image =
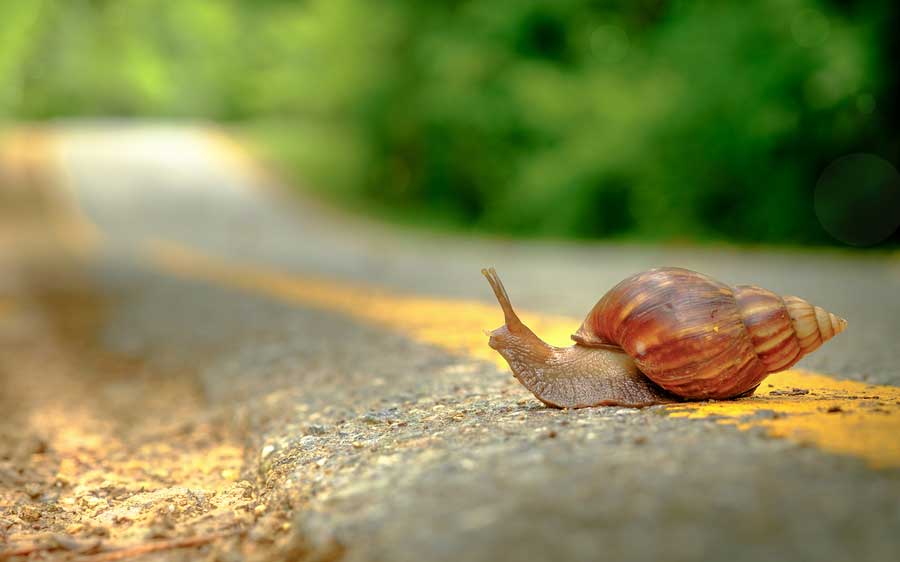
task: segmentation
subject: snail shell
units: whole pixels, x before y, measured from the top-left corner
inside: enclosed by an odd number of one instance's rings
[[[612,289],[593,307],[573,339],[583,346],[619,346],[632,358],[642,373],[665,390],[686,399],[731,398],[751,393],[768,374],[786,369],[846,328],[847,321],[797,297],[783,297],[760,287],[745,285],[732,287],[697,272],[679,268],[657,268],[627,278]]]

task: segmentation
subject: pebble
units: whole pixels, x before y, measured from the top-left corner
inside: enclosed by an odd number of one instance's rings
[[[328,426],[321,424],[312,424],[307,427],[307,432],[311,435],[322,435],[328,432]]]
[[[27,495],[33,499],[38,498],[42,493],[42,488],[39,484],[33,483],[29,483],[24,486],[24,490]]]
[[[382,420],[378,418],[375,414],[369,413],[362,416],[361,420],[368,424],[376,424],[381,423]]]

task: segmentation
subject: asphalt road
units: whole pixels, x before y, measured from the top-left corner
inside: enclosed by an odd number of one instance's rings
[[[234,447],[240,460],[196,482],[175,475],[119,497],[102,497],[100,481],[50,495],[5,494],[7,538],[25,540],[38,529],[82,538],[85,523],[95,519],[115,528],[127,516],[137,521],[129,496],[185,490],[226,499],[241,486],[252,488],[251,516],[227,520],[246,540],[279,545],[264,556],[359,560],[697,560],[892,560],[900,557],[900,393],[900,345],[900,257],[847,252],[553,243],[452,237],[396,229],[338,213],[287,193],[223,135],[198,128],[107,123],[71,125],[48,131],[38,166],[52,170],[42,182],[61,208],[46,224],[66,218],[59,245],[73,258],[42,265],[39,253],[11,252],[9,272],[25,261],[23,280],[8,283],[8,301],[40,302],[35,317],[67,316],[50,295],[72,285],[103,304],[104,314],[90,325],[97,336],[66,356],[100,352],[117,356],[116,379],[101,376],[109,361],[75,362],[99,374],[96,380],[71,367],[52,378],[63,389],[84,380],[62,407],[63,417],[85,400],[123,426],[161,424],[161,438],[201,456]],[[696,410],[597,408],[566,412],[543,407],[494,360],[479,330],[495,328],[502,317],[478,269],[488,264],[500,270],[515,304],[554,325],[582,317],[605,290],[631,273],[659,265],[687,266],[731,283],[755,283],[784,294],[797,294],[848,319],[850,328],[797,366],[817,373],[784,381],[825,381],[809,395],[765,396],[717,411],[715,403]],[[41,519],[29,529],[29,506],[63,501],[69,496],[77,507],[99,497],[77,520]],[[7,398],[15,391],[28,396],[35,376],[13,364],[2,370]],[[183,437],[209,424],[229,428],[213,449]],[[44,399],[24,400],[12,419],[34,421]],[[219,555],[247,555],[246,544],[210,540]],[[205,507],[206,520],[224,521],[229,502]],[[66,451],[52,423],[44,433],[50,450]],[[93,453],[115,471],[116,461],[99,447]],[[22,338],[41,338],[38,324]],[[200,522],[196,512],[174,522]]]

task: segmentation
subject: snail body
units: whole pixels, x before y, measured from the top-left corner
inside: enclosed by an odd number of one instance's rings
[[[732,287],[697,272],[679,268],[657,268],[628,277],[605,294],[590,311],[578,331],[572,337],[576,344],[565,349],[547,345],[519,320],[495,270],[482,270],[495,292],[506,319],[505,325],[491,333],[489,344],[506,359],[516,378],[547,405],[572,408],[600,405],[644,406],[682,400],[727,399],[750,395],[768,374],[785,370],[847,327],[845,320],[797,297],[783,297],[760,287],[745,285]]]

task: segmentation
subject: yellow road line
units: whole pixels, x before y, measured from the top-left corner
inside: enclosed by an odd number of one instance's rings
[[[502,324],[502,314],[497,306],[478,302],[405,296],[331,280],[318,280],[220,260],[170,242],[154,241],[147,244],[152,261],[169,274],[189,279],[200,280],[265,295],[315,308],[339,312],[375,325],[387,327],[423,343],[441,348],[453,354],[492,362],[504,371],[508,369],[504,361],[488,347],[483,330]],[[868,385],[860,382],[840,380],[814,373],[794,370],[772,376],[763,383],[757,396],[735,401],[688,403],[666,407],[672,417],[707,418],[744,430],[756,427],[765,428],[770,435],[815,445],[826,451],[861,457],[875,468],[900,467],[900,387]],[[572,331],[582,319],[524,313],[520,315],[534,330],[555,345],[567,345]]]
[[[18,303],[11,298],[4,295],[0,295],[0,318],[12,315],[16,311],[18,307]]]
[[[55,134],[40,128],[19,128],[4,134],[0,141],[0,201],[13,207],[13,216],[3,218],[10,230],[3,234],[8,237],[17,237],[16,245],[28,244],[32,252],[46,242],[51,248],[61,248],[69,254],[83,257],[90,254],[98,247],[101,232],[83,213],[71,188],[70,180],[64,167],[60,165],[59,140]],[[0,212],[9,212],[9,209],[0,209]]]

